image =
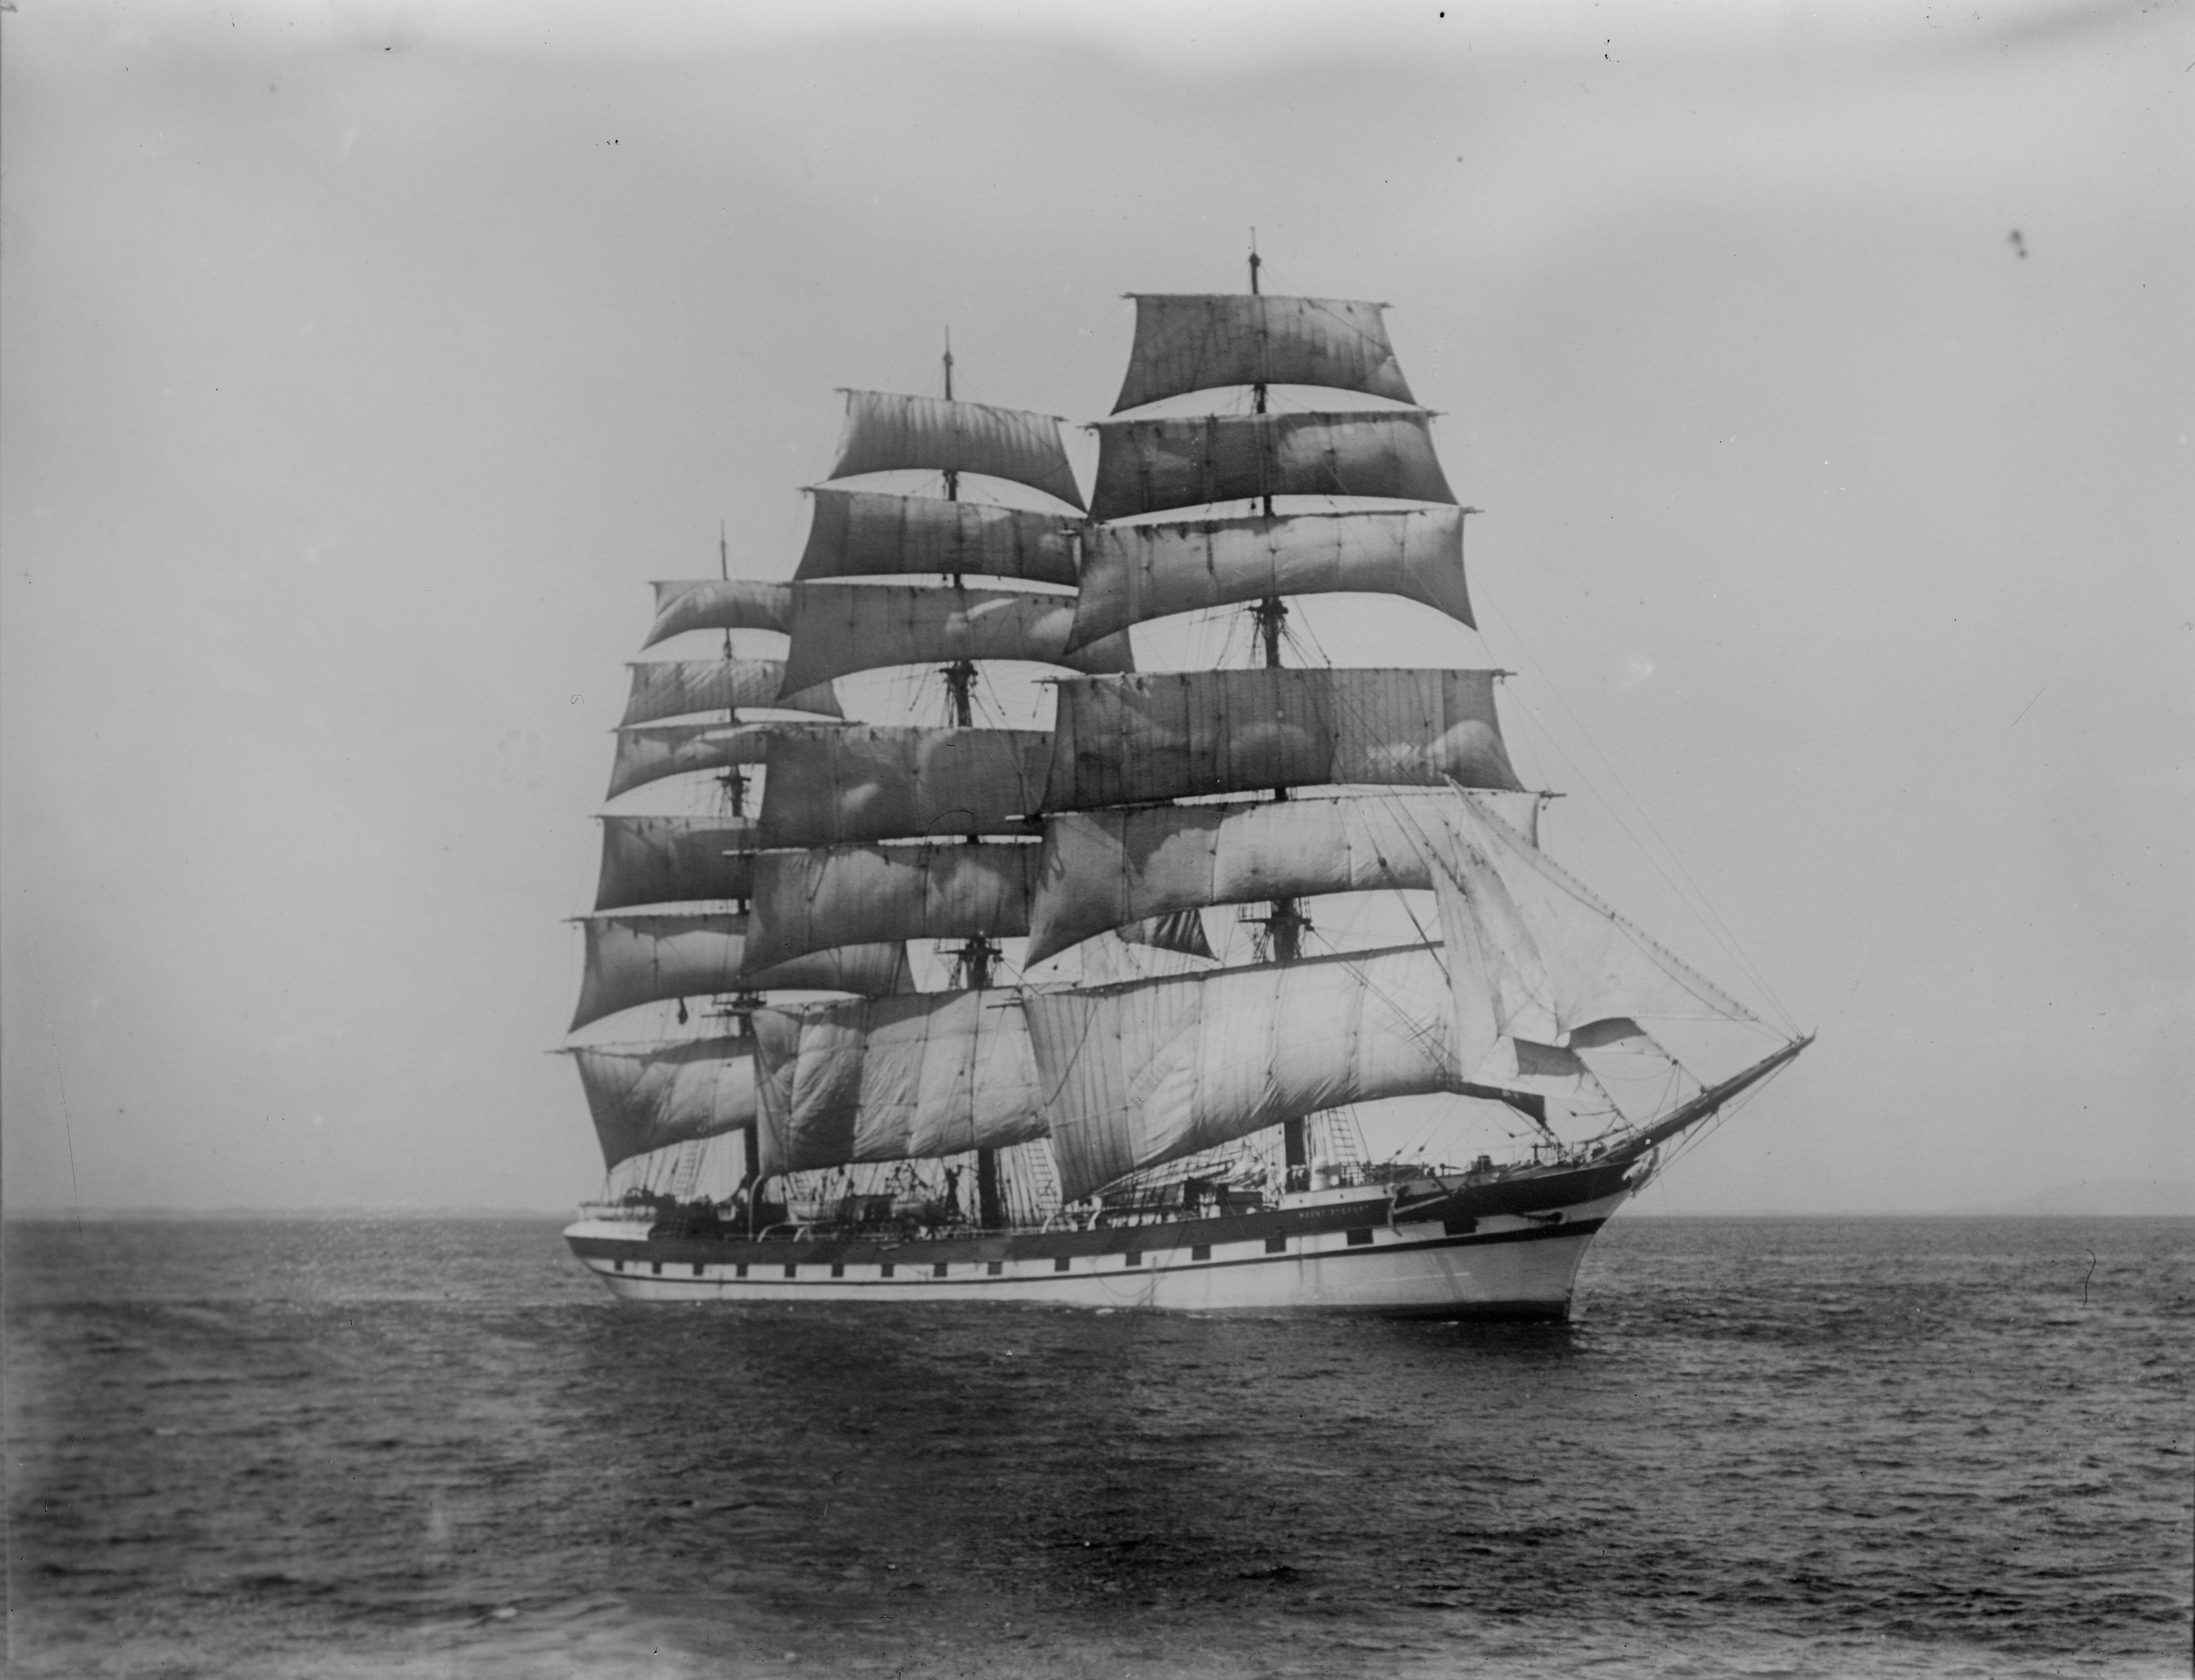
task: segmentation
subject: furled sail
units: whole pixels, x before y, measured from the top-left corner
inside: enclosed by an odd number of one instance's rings
[[[594,909],[602,911],[648,904],[749,897],[756,824],[744,820],[664,815],[602,816],[602,856]]]
[[[844,716],[834,692],[823,679],[786,687],[785,664],[772,660],[712,659],[632,663],[631,688],[621,725],[633,725],[698,712],[752,707],[811,712],[834,718]]]
[[[571,1029],[638,1004],[687,997],[769,989],[833,991],[878,996],[914,989],[903,943],[858,943],[751,973],[746,959],[750,918],[734,913],[688,912],[656,915],[600,914],[583,918],[585,942],[582,989]]]
[[[1519,1072],[1555,1070],[1531,1067],[1535,1046],[1563,1050],[1609,1044],[1638,1032],[1635,1017],[1753,1021],[1751,1012],[1646,939],[1506,824],[1466,799],[1450,802],[1434,874],[1457,1021],[1458,1052],[1472,1075],[1495,1083],[1512,1082]]]
[[[1279,383],[1313,385],[1359,391],[1405,403],[1414,400],[1391,348],[1380,302],[1252,294],[1134,295],[1138,317],[1129,365],[1115,412],[1184,393],[1221,386]]]
[[[1437,949],[1411,946],[1247,968],[1221,969],[1093,989],[1029,992],[1023,998],[1063,1196],[1070,1200],[1090,1194],[1127,1172],[1179,1158],[1304,1114],[1355,1102],[1453,1089],[1458,1082],[1445,975]]]
[[[699,1140],[753,1125],[758,1113],[753,1038],[719,1037],[687,1042],[638,1046],[579,1047],[573,1050],[608,1169],[624,1160],[680,1142]]]
[[[1434,451],[1426,410],[1383,411],[1197,416],[1097,422],[1101,451],[1091,512],[1099,521],[1205,503],[1279,495],[1374,497],[1444,503],[1455,503]]]
[[[983,574],[1072,586],[1076,581],[1075,523],[1061,515],[962,501],[816,487],[809,491],[814,503],[809,534],[794,577],[803,582],[850,577],[911,573]]]
[[[1001,1148],[1044,1135],[1027,1028],[1011,992],[993,990],[930,993],[861,1003],[758,1012],[753,1020],[763,1065],[758,1098],[761,1169],[766,1175],[867,1161],[948,1156],[981,1148]]]
[[[812,847],[896,838],[1027,833],[1028,826],[1017,820],[1040,808],[1052,749],[1051,732],[936,727],[850,726],[782,739],[769,756],[767,787],[760,818],[759,844],[766,848]]]
[[[735,769],[742,765],[763,763],[772,740],[781,736],[841,728],[839,724],[773,720],[743,724],[713,722],[628,726],[615,730],[616,744],[608,797],[613,798],[650,782],[681,774]]]
[[[790,584],[740,579],[699,579],[655,582],[656,616],[642,646],[652,646],[683,632],[700,630],[758,630],[782,632],[787,631],[793,590]]]
[[[1029,901],[1040,849],[1032,843],[839,847],[760,853],[755,860],[749,959],[764,968],[856,941],[1021,936],[1027,931]]]
[[[1148,806],[1064,813],[1047,820],[1024,961],[1030,965],[1109,929],[1147,918],[1217,905],[1333,893],[1432,887],[1433,855],[1446,837],[1449,792],[1412,789],[1342,797],[1247,803]],[[1471,796],[1499,802],[1524,826],[1534,824],[1540,795],[1523,791]]]
[[[1063,679],[1058,685],[1054,753],[1045,803],[1049,812],[1311,784],[1437,785],[1451,780],[1468,787],[1519,789],[1499,730],[1490,670],[1259,669]]]
[[[880,471],[917,469],[976,473],[1028,485],[1079,509],[1084,503],[1065,456],[1057,417],[986,405],[875,391],[848,389],[846,417],[836,462],[828,475],[832,480]]]
[[[1386,593],[1413,599],[1475,628],[1465,583],[1460,509],[1442,508],[1092,526],[1087,535],[1070,647],[1109,635],[1145,620],[1270,596],[1326,592]]]
[[[965,659],[1013,659],[1051,664],[1086,673],[1125,672],[1135,669],[1126,633],[1097,641],[1070,653],[1066,648],[1074,620],[1073,597],[989,590],[899,585],[804,584],[796,602],[791,644],[783,681],[788,693],[864,670]]]

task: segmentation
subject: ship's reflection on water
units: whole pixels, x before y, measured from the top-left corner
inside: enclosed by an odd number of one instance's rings
[[[1794,1671],[2047,1674],[2077,1653],[2100,1673],[2147,1671],[2186,1637],[2185,1361],[2170,1320],[2195,1287],[2184,1223],[2108,1221],[2071,1234],[2045,1224],[1616,1222],[1587,1264],[1581,1321],[1560,1326],[1160,1317],[1043,1309],[643,1308],[612,1302],[558,1257],[554,1228],[175,1226],[14,1234],[9,1262],[14,1662],[43,1675],[735,1677],[801,1674],[1178,1676],[1651,1673]]]

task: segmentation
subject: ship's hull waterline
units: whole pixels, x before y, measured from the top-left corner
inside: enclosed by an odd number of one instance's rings
[[[1594,1235],[1636,1187],[1620,1173],[1566,1174],[1564,1189],[1587,1194],[1551,1206],[1543,1193],[1520,1211],[1462,1212],[1468,1194],[1401,1208],[1385,1193],[1368,1188],[1288,1197],[1276,1210],[1067,1229],[896,1239],[887,1235],[676,1235],[624,1218],[585,1218],[565,1232],[574,1254],[620,1297],[654,1302],[777,1303],[816,1301],[953,1304],[982,1303],[1203,1313],[1308,1313],[1448,1319],[1559,1320],[1569,1317],[1576,1274]]]

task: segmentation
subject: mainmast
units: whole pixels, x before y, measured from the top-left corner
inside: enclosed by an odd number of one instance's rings
[[[1276,963],[1290,964],[1300,958],[1302,937],[1311,926],[1296,898],[1270,900],[1268,914],[1261,919],[1267,933],[1270,954]],[[1309,1189],[1309,1152],[1305,1120],[1297,1116],[1283,1122],[1284,1188],[1289,1191]],[[1262,598],[1252,610],[1267,669],[1282,668],[1281,637],[1287,614],[1285,601],[1276,594]],[[1257,250],[1253,227],[1248,259],[1250,295],[1260,296],[1259,273],[1263,261]],[[1252,386],[1253,412],[1262,415],[1268,411],[1268,383],[1261,377]],[[1261,319],[1259,326],[1260,374],[1270,367],[1266,330]],[[1270,521],[1275,515],[1272,495],[1268,492],[1261,495],[1263,515]],[[1282,785],[1272,790],[1276,801],[1287,801],[1289,789]]]

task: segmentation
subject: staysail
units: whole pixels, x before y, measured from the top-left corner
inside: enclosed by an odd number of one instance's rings
[[[930,993],[842,1005],[816,1005],[796,1011],[762,1010],[753,1019],[763,1070],[758,1090],[761,1170],[775,1173],[867,1161],[942,1157],[979,1148],[1001,1148],[1044,1135],[1028,1032],[1012,993],[996,990]]]
[[[1074,521],[1062,515],[962,501],[817,487],[809,490],[814,507],[809,536],[794,577],[802,583],[850,577],[912,573],[981,574],[1071,586],[1077,582]]]
[[[572,1026],[573,1031],[611,1014],[650,1002],[770,988],[831,991],[879,995],[913,990],[913,981],[903,943],[864,943],[815,953],[766,970],[750,972],[746,958],[749,918],[729,912],[683,912],[656,915],[600,914],[580,918],[586,936],[582,987]]]
[[[1093,526],[1087,535],[1070,647],[1106,636],[1146,620],[1267,597],[1327,592],[1383,593],[1414,600],[1474,628],[1463,566],[1461,509],[1436,508],[1355,513],[1255,516],[1196,521]]]
[[[1445,975],[1437,949],[1411,946],[1171,977],[1100,988],[1031,992],[1023,1001],[1063,1198],[1077,1200],[1132,1171],[1154,1166],[1322,1109],[1359,1101],[1453,1089],[1458,1081]]]
[[[755,629],[784,633],[788,630],[792,590],[788,584],[735,578],[656,581],[656,616],[642,646],[653,646],[676,635],[694,630],[731,630]]]
[[[1457,1021],[1458,1052],[1474,1075],[1499,1080],[1526,1067],[1538,1045],[1558,1050],[1607,1044],[1636,1033],[1635,1017],[1752,1021],[1753,1013],[1648,940],[1515,831],[1466,799],[1449,803],[1435,879]],[[1545,1056],[1543,1072],[1556,1072],[1558,1057]]]
[[[902,838],[1028,833],[1030,828],[1018,819],[1040,808],[1051,751],[1051,732],[941,727],[851,726],[783,739],[769,757],[767,788],[760,817],[760,844],[770,848],[810,847]]]
[[[1032,843],[1000,844],[852,845],[760,853],[755,859],[750,961],[770,968],[804,955],[862,940],[1017,937],[1027,932],[1029,901],[1040,849]]]
[[[1018,482],[1043,492],[1078,509],[1084,504],[1064,453],[1057,417],[970,402],[849,388],[846,417],[836,462],[828,475],[832,480],[882,471],[915,469],[974,473]]]
[[[1138,921],[1218,905],[1334,893],[1432,887],[1432,854],[1447,832],[1448,791],[1391,789],[1341,797],[1222,804],[1161,805],[1063,813],[1047,820],[1024,961],[1030,965],[1098,933]],[[1529,834],[1535,826],[1538,793],[1483,792],[1467,797],[1493,802]]]
[[[603,911],[642,905],[708,900],[735,900],[749,898],[756,825],[746,820],[662,815],[607,815],[598,818],[602,828],[602,863],[594,909]]]
[[[1253,294],[1132,295],[1137,305],[1136,329],[1123,387],[1114,406],[1115,412],[1191,391],[1231,385],[1303,384],[1359,391],[1405,404],[1414,401],[1390,345],[1380,305],[1377,302]]]
[[[628,1046],[576,1047],[573,1050],[607,1167],[674,1144],[710,1137],[754,1125],[757,1113],[754,1040],[749,1038],[716,1037],[682,1043]]]
[[[631,665],[631,688],[620,725],[631,726],[693,713],[750,707],[811,712],[831,717],[844,717],[843,709],[827,682],[804,682],[787,688],[784,663],[772,660],[730,659],[639,662]]]
[[[1065,679],[1058,685],[1055,748],[1045,803],[1048,812],[1316,784],[1438,785],[1452,780],[1468,787],[1520,789],[1500,734],[1490,670],[1371,669],[1268,668]]]
[[[1433,447],[1426,410],[1384,411],[1196,416],[1096,422],[1101,451],[1091,509],[1093,519],[1106,521],[1186,506],[1279,495],[1372,497],[1442,503],[1455,503]]]
[[[1091,673],[1126,672],[1135,668],[1126,634],[1113,636],[1069,652],[1074,613],[1073,597],[992,590],[856,584],[801,584],[783,683],[788,694],[857,671],[899,665],[979,659],[1037,661]]]

